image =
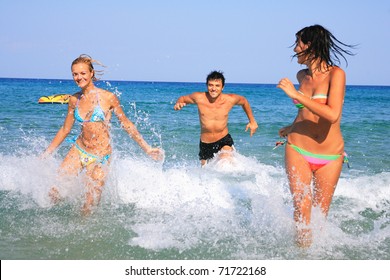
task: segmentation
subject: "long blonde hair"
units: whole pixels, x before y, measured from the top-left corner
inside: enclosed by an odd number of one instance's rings
[[[93,57],[85,54],[82,54],[72,62],[71,67],[76,64],[81,63],[88,65],[90,71],[93,72],[93,76],[92,79],[93,81],[97,81],[98,80],[94,74],[103,75],[104,70],[95,70],[93,65],[95,64],[103,67],[107,67],[98,61],[91,58]]]

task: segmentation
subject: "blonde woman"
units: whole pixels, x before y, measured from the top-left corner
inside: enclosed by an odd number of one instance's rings
[[[81,127],[81,132],[65,157],[61,165],[60,170],[61,175],[74,176],[78,174],[82,169],[85,169],[87,178],[85,202],[83,208],[83,214],[90,214],[91,208],[99,203],[103,186],[106,178],[112,150],[109,125],[113,112],[120,122],[123,128],[138,144],[145,152],[155,160],[160,160],[163,156],[163,151],[158,148],[152,148],[143,138],[135,126],[126,116],[116,95],[108,91],[98,88],[93,84],[96,79],[93,64],[99,63],[86,55],[81,55],[72,62],[71,69],[74,81],[81,90],[71,96],[68,105],[68,111],[63,125],[59,130],[53,140],[44,153],[45,156],[52,153],[64,140],[67,137],[76,121],[80,123]],[[59,190],[54,186],[50,192],[51,198],[55,201],[59,199]]]

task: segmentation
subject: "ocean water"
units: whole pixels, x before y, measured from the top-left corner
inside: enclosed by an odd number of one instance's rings
[[[49,189],[56,181],[56,171],[71,144],[65,141],[53,157],[41,160],[40,156],[64,121],[67,105],[43,105],[37,103],[39,96],[61,93],[72,93],[78,90],[71,80],[0,79],[0,194],[0,259],[88,259],[138,259],[206,260],[211,259],[283,259],[390,259],[390,155],[387,141],[390,137],[390,87],[376,86],[347,86],[342,125],[346,151],[349,155],[351,168],[344,166],[327,221],[323,220],[316,210],[313,215],[314,244],[308,249],[300,249],[295,246],[292,202],[283,166],[284,148],[273,149],[279,128],[292,122],[297,112],[289,98],[274,85],[258,84],[226,84],[225,91],[244,95],[249,101],[259,125],[258,132],[252,137],[245,131],[246,115],[240,107],[235,107],[229,115],[229,128],[237,149],[232,162],[213,162],[201,169],[198,159],[199,124],[196,106],[187,106],[181,111],[173,111],[173,105],[180,95],[206,90],[204,83],[180,83],[99,81],[98,86],[114,92],[118,95],[127,115],[135,124],[148,142],[165,150],[165,162],[152,162],[120,127],[114,116],[111,129],[114,149],[110,174],[102,195],[102,201],[91,216],[84,217],[79,213],[83,202],[83,174],[63,184],[65,199],[57,205],[52,205],[47,195]],[[78,135],[80,127],[76,123],[71,135]]]

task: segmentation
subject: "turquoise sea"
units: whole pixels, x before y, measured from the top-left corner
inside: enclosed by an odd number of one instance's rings
[[[289,98],[273,84],[227,84],[224,91],[244,95],[249,100],[259,125],[258,132],[252,137],[245,131],[246,115],[240,107],[234,108],[229,117],[229,128],[237,150],[232,163],[212,162],[202,169],[198,162],[199,124],[196,106],[187,106],[181,111],[173,111],[173,105],[180,95],[205,90],[205,83],[99,81],[98,86],[114,92],[118,95],[127,115],[135,124],[148,142],[165,149],[165,159],[162,164],[151,161],[119,126],[114,116],[111,129],[114,149],[110,175],[104,190],[101,203],[94,214],[88,217],[81,216],[80,211],[83,200],[82,175],[66,183],[66,199],[57,205],[51,205],[47,193],[55,181],[56,171],[72,143],[64,142],[53,157],[44,160],[39,157],[51,141],[62,124],[68,105],[44,105],[36,103],[40,96],[61,93],[75,93],[78,89],[71,80],[17,79],[2,78],[0,82],[0,197],[0,260],[71,259],[102,260],[111,259],[171,259],[175,260],[236,259],[252,260],[257,259],[277,260],[306,259],[390,259],[390,150],[387,142],[390,138],[390,86],[347,86],[342,123],[342,128],[351,167],[344,167],[326,222],[315,211],[313,219],[315,238],[311,248],[305,250],[295,247],[291,197],[283,166],[284,148],[273,149],[279,128],[292,122],[297,111]],[[80,127],[75,124],[72,134],[78,135]]]

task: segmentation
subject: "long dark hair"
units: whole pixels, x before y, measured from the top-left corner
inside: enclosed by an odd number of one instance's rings
[[[349,55],[353,56],[355,54],[348,50],[341,48],[344,47],[351,48],[355,48],[357,45],[349,45],[344,43],[340,41],[329,31],[320,25],[312,25],[314,26],[309,26],[302,29],[296,33],[296,44],[300,39],[304,44],[308,44],[310,46],[305,50],[292,56],[295,57],[302,54],[307,56],[309,60],[314,60],[319,59],[320,64],[321,66],[322,61],[331,66],[340,64],[340,58],[342,58],[348,66],[348,61],[344,55]]]

